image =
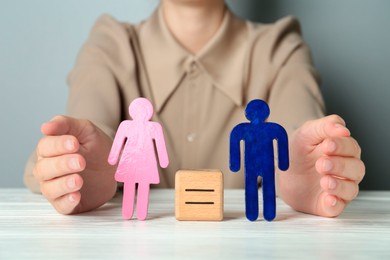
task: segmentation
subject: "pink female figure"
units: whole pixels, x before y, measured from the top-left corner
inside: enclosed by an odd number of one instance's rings
[[[145,220],[147,215],[149,198],[150,184],[158,184],[160,181],[153,140],[155,141],[160,165],[163,168],[167,167],[169,163],[162,127],[159,123],[148,121],[152,118],[153,112],[153,107],[149,100],[142,98],[137,98],[129,105],[129,113],[133,120],[126,120],[121,123],[117,131],[108,159],[109,164],[116,165],[120,156],[120,160],[115,175],[115,180],[124,183],[122,214],[124,219],[131,219],[133,214],[136,183],[138,183],[137,206],[136,212],[138,220]]]

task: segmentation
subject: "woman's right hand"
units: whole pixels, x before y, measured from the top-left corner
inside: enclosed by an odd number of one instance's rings
[[[96,208],[102,205],[109,200],[115,195],[117,185],[113,175],[116,167],[108,164],[107,160],[112,144],[112,139],[90,121],[63,116],[56,116],[50,121],[42,125],[41,132],[45,135],[39,142],[37,146],[37,152],[38,160],[33,170],[35,178],[40,182],[40,188],[42,193],[58,212],[65,214],[70,214],[88,211]]]

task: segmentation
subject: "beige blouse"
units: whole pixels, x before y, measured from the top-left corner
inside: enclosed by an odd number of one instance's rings
[[[232,129],[236,124],[246,121],[244,110],[247,103],[253,99],[262,99],[269,103],[271,113],[269,120],[283,125],[289,133],[301,125],[305,121],[323,116],[324,107],[317,76],[312,64],[308,47],[301,39],[299,22],[294,17],[286,17],[273,24],[261,24],[243,20],[237,17],[228,10],[218,31],[203,49],[196,55],[192,55],[177,42],[165,24],[161,9],[157,9],[149,19],[137,25],[122,23],[107,15],[99,17],[80,53],[74,68],[68,78],[70,89],[68,107],[68,115],[75,117],[88,119],[104,130],[107,134],[113,137],[120,122],[129,118],[128,107],[132,100],[140,96],[146,97],[154,103],[155,113],[153,119],[163,125],[170,161],[169,168],[160,170],[161,183],[157,187],[174,187],[174,174],[179,169],[221,169],[224,174],[224,183],[226,188],[244,187],[243,169],[238,173],[232,173],[229,169],[229,136]],[[34,154],[26,166],[25,179],[26,185],[35,191],[39,190],[38,184],[32,175],[32,169],[36,159]]]

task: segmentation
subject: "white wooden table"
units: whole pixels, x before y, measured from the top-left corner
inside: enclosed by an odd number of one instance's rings
[[[121,216],[121,195],[98,210],[80,215],[66,216],[58,214],[42,196],[31,193],[24,189],[0,189],[0,259],[147,259],[151,258],[166,259],[261,259],[281,258],[286,259],[390,259],[390,192],[362,192],[356,200],[350,204],[343,214],[337,218],[324,218],[299,213],[292,210],[280,200],[277,201],[277,217],[272,223],[260,219],[254,223],[246,220],[244,212],[244,190],[225,190],[225,217],[223,222],[180,222],[174,218],[174,190],[153,190],[150,199],[149,215],[146,221],[139,221],[135,219],[128,221],[123,220]]]

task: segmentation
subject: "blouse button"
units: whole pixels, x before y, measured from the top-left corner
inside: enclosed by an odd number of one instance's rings
[[[197,64],[194,62],[193,62],[190,64],[189,73],[191,76],[195,76],[197,74],[198,70]]]
[[[190,142],[194,142],[196,138],[197,134],[196,136],[196,133],[191,133],[187,135],[187,141]]]

